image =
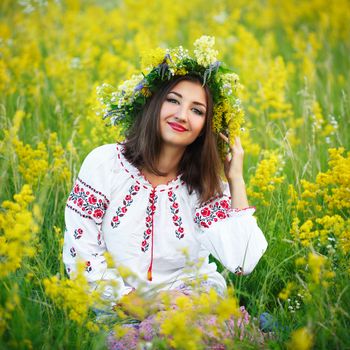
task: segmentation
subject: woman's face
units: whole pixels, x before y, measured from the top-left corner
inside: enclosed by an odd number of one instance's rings
[[[198,83],[184,80],[181,81],[171,89],[162,105],[160,113],[160,131],[162,140],[164,145],[177,146],[183,148],[195,141],[201,132],[205,124],[206,118],[206,111],[207,107],[206,100],[206,94],[204,88]]]

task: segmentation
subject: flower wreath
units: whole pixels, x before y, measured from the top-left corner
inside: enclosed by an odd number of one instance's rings
[[[231,136],[239,134],[241,125],[245,119],[239,96],[242,86],[239,82],[239,76],[217,59],[218,51],[214,49],[215,37],[203,36],[194,42],[194,56],[189,55],[189,51],[180,46],[172,49],[159,48],[143,53],[142,62],[144,72],[134,75],[128,80],[119,85],[117,89],[107,83],[97,87],[97,95],[103,109],[103,119],[110,118],[110,125],[120,125],[123,133],[130,128],[137,115],[143,108],[147,101],[163,82],[175,76],[190,74],[202,77],[203,85],[207,84],[213,95],[214,112],[212,124],[213,131],[217,133],[222,132]],[[218,145],[221,149],[220,139],[218,137]]]

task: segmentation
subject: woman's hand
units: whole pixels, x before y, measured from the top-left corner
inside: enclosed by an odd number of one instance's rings
[[[225,160],[224,167],[225,174],[228,181],[229,186],[231,195],[231,207],[237,209],[243,209],[249,207],[243,175],[243,163],[244,151],[241,144],[240,139],[237,135],[235,138],[234,145],[230,145],[229,140],[226,136],[220,133],[221,138],[229,145],[230,151]]]
[[[229,152],[226,157],[224,164],[224,169],[226,177],[229,183],[235,180],[239,179],[243,179],[243,165],[244,151],[241,144],[240,138],[237,136],[235,136],[234,144],[232,146],[230,143],[228,137],[221,133],[220,132],[220,137],[228,144],[229,148]]]

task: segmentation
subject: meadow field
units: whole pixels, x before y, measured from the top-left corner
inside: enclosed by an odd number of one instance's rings
[[[97,88],[107,83],[115,87],[123,80],[140,71],[140,57],[145,50],[182,45],[192,50],[192,43],[202,35],[214,36],[219,57],[238,74],[243,87],[241,99],[245,114],[244,131],[241,136],[245,155],[244,173],[250,205],[256,206],[255,216],[270,245],[255,270],[248,276],[238,276],[221,269],[232,289],[230,299],[218,306],[216,298],[198,300],[222,316],[234,306],[244,305],[253,317],[267,311],[274,317],[274,338],[265,341],[264,347],[274,349],[350,349],[350,217],[350,20],[350,1],[309,0],[235,0],[192,1],[100,0],[1,0],[0,5],[0,305],[0,349],[106,349],[105,341],[109,329],[117,327],[124,315],[116,314],[115,322],[97,322],[91,308],[94,299],[87,292],[87,284],[82,275],[75,281],[68,280],[61,258],[63,240],[65,203],[84,158],[95,147],[123,139],[117,127],[106,127],[97,93]],[[194,332],[189,323],[180,328],[179,320],[191,321],[195,314],[188,304],[180,305],[179,311],[163,330],[165,335],[177,333],[176,339],[166,339],[147,344],[149,349],[202,349],[201,335]],[[251,341],[227,340],[227,349],[253,349],[263,347]]]

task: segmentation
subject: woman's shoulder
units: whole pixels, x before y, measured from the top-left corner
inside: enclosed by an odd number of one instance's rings
[[[91,190],[95,193],[102,195],[107,195],[110,191],[112,178],[119,172],[118,151],[118,144],[114,143],[115,144],[107,144],[101,145],[91,150],[84,159],[81,166],[76,180],[81,187],[90,192]]]
[[[114,143],[112,144],[107,144],[101,145],[91,150],[87,155],[84,160],[84,162],[93,162],[101,160],[102,161],[117,155],[117,150],[118,144]]]
[[[84,174],[92,172],[95,172],[99,170],[105,171],[109,168],[115,168],[117,162],[118,156],[118,144],[114,143],[115,144],[107,144],[101,145],[91,150],[86,156],[83,161],[80,172]]]

